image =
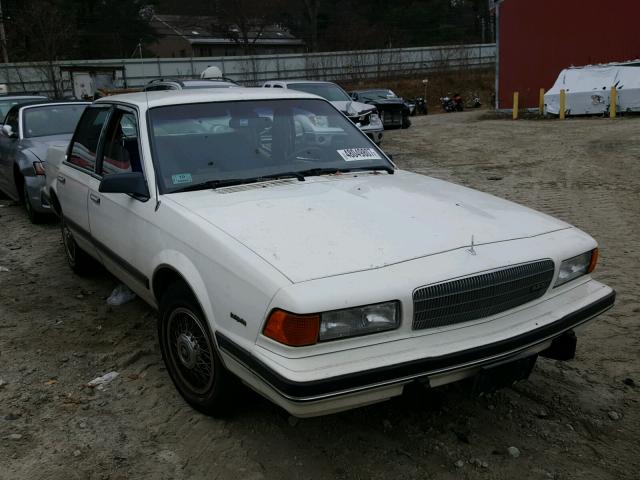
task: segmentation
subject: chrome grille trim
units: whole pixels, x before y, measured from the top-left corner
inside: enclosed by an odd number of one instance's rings
[[[548,259],[518,265],[419,288],[413,292],[414,311],[413,328],[415,330],[447,326],[490,316],[513,308],[541,297],[546,292],[552,281],[554,273],[554,262]]]

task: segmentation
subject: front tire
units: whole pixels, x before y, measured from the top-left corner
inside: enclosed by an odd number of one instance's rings
[[[226,370],[217,352],[208,324],[202,311],[189,288],[183,282],[177,282],[168,287],[160,303],[160,317],[158,323],[159,342],[164,362],[172,380],[178,391],[187,402],[197,410],[208,415],[216,416],[227,414],[229,407],[229,396],[232,380],[231,374]]]

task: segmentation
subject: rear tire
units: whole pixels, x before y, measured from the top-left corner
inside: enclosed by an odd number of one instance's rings
[[[60,216],[60,221],[64,251],[68,263],[73,272],[81,276],[86,275],[95,270],[97,263],[94,259],[77,244],[62,214]]]
[[[233,377],[225,368],[217,352],[209,326],[199,305],[190,289],[182,282],[176,282],[168,287],[160,302],[158,329],[160,347],[167,370],[176,388],[181,395],[193,408],[207,415],[218,416],[227,414],[230,409],[230,393],[233,387]]]

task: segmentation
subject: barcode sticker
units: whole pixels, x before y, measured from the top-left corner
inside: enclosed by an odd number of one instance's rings
[[[375,149],[369,148],[353,148],[347,149],[337,150],[337,153],[346,161],[357,161],[370,160],[381,159],[381,157]]]

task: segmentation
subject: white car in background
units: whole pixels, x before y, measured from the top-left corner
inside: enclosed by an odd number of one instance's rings
[[[527,377],[539,354],[559,359],[572,359],[576,346],[574,330],[613,306],[615,292],[590,277],[597,260],[597,244],[589,235],[561,221],[507,201],[443,181],[397,169],[385,154],[330,103],[313,95],[282,89],[221,89],[215,90],[136,93],[99,99],[84,112],[68,149],[51,148],[49,164],[60,167],[48,178],[47,193],[61,220],[64,250],[72,270],[83,274],[98,260],[159,312],[158,329],[162,355],[175,386],[191,406],[208,413],[221,413],[230,401],[229,381],[235,377],[296,416],[323,415],[399,396],[407,384],[418,381],[433,387],[469,378],[483,392]]]
[[[373,140],[377,145],[381,144],[383,137],[384,125],[375,106],[355,101],[339,86],[333,82],[321,81],[297,80],[271,80],[263,83],[262,88],[277,88],[290,89],[307,93],[317,95],[329,101]]]

